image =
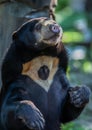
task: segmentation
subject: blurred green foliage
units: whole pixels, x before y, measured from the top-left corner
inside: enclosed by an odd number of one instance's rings
[[[85,61],[83,65],[83,68],[84,72],[88,73],[92,73],[92,62],[90,61]]]
[[[86,13],[85,11],[78,12],[73,10],[73,9],[70,8],[69,4],[69,0],[58,0],[58,5],[56,9],[56,18],[57,22],[61,25],[64,31],[64,40],[65,44],[67,41],[67,43],[70,42],[84,42],[85,40],[85,36],[83,30],[82,30],[77,27],[78,25],[78,21],[84,21],[83,25],[84,24],[91,24],[92,26],[91,22],[92,23],[92,12],[91,15]],[[90,27],[90,32],[92,36],[92,31]],[[89,20],[90,18],[91,20]],[[92,38],[91,39],[92,41]]]
[[[76,127],[75,123],[69,123],[65,125],[62,125],[62,130],[85,130],[82,126],[78,125]]]
[[[67,5],[68,7],[68,1],[70,0],[58,0],[58,5],[56,9],[56,13],[57,12],[66,7]]]
[[[60,10],[56,12],[56,18],[58,23],[62,26],[64,30],[75,30],[75,25],[77,20],[84,19],[85,19],[85,13],[81,12],[83,13],[79,12],[81,13],[75,12],[68,6],[66,7],[65,8]]]
[[[62,10],[56,13],[56,18],[58,23],[60,24],[64,31],[63,40],[65,43],[68,42],[66,43],[71,42],[84,42],[85,40],[85,38],[83,37],[85,37],[83,33],[79,30],[78,31],[76,25],[77,21],[78,21],[82,19],[83,20],[85,20],[85,14],[83,13],[76,13],[72,11],[74,10],[72,10],[68,7],[67,7]]]
[[[62,130],[92,130],[92,129],[87,129],[82,126],[78,124],[77,125],[74,123],[67,123],[66,125],[62,125]]]
[[[73,67],[74,65],[75,67],[76,72],[77,71],[87,73],[92,73],[92,62],[86,59],[84,60],[77,60],[70,63],[72,64],[70,69],[72,70]],[[76,65],[77,66],[75,66],[75,65]]]
[[[80,42],[84,42],[84,37],[82,33],[81,32],[73,31],[65,31],[63,37],[62,41],[65,43],[69,43],[73,42],[77,43]]]

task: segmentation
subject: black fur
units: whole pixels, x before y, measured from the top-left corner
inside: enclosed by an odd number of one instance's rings
[[[38,74],[39,76],[42,80],[46,80],[48,77],[50,72],[48,68],[49,67],[45,65],[43,66],[38,70]]]
[[[3,62],[2,69],[2,80],[3,84],[0,97],[0,130],[12,130],[10,129],[19,130],[27,130],[31,129],[38,130],[58,130],[60,129],[60,125],[61,123],[65,123],[70,121],[73,120],[79,116],[85,105],[89,100],[89,98],[90,90],[86,87],[85,86],[81,87],[77,87],[77,89],[71,88],[68,81],[66,77],[66,72],[68,63],[68,59],[66,51],[63,45],[62,46],[60,51],[57,47],[57,46],[50,47],[46,47],[42,49],[39,47],[34,47],[34,43],[37,42],[35,36],[33,32],[36,22],[37,23],[41,20],[39,19],[35,19],[23,25],[13,36],[13,42],[11,45],[10,49],[9,49]],[[23,68],[22,65],[23,64],[39,56],[44,56],[42,55],[56,57],[60,60],[59,61],[58,69],[55,75],[52,83],[47,93],[43,88],[30,78],[28,76],[24,75],[21,74]],[[41,76],[44,80],[48,77],[49,71],[46,67],[47,66],[43,66],[39,72],[40,78]],[[45,78],[42,72],[46,72]],[[41,47],[45,44],[41,43]],[[77,98],[72,98],[75,96]],[[75,99],[80,99],[80,101]],[[76,94],[75,92],[76,89]]]

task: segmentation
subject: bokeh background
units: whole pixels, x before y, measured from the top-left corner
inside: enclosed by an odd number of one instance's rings
[[[91,88],[92,91],[92,0],[58,0],[58,5],[56,9],[56,19],[59,24],[60,24],[64,31],[63,38],[62,40],[66,47],[67,47],[69,54],[69,60],[68,77],[70,81],[72,86],[77,85],[85,84]],[[86,108],[78,119],[73,122],[63,126],[63,130],[92,130],[92,97],[91,95],[90,102]]]

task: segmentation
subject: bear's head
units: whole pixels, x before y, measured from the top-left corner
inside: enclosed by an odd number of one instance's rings
[[[42,17],[40,18],[33,19],[29,21],[24,24],[15,32],[14,31],[13,38],[13,39],[17,45],[17,46],[21,46],[21,45],[28,48],[39,49],[43,49],[49,46],[58,46],[56,45],[60,44],[63,32],[61,27],[54,21],[49,19],[49,18]]]

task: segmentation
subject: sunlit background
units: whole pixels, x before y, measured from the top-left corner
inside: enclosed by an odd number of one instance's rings
[[[88,85],[91,89],[92,91],[92,0],[58,0],[58,5],[56,9],[56,18],[57,22],[61,25],[64,31],[63,38],[62,40],[66,47],[67,47],[69,58],[70,59],[69,61],[68,76],[72,86],[84,84]],[[79,118],[72,123],[68,123],[67,125],[63,125],[63,130],[92,130],[92,96],[90,102],[84,111]]]

